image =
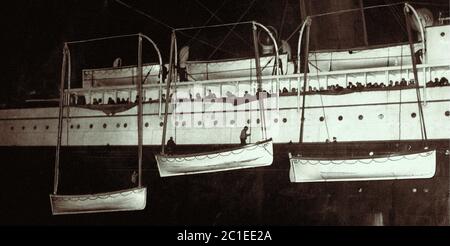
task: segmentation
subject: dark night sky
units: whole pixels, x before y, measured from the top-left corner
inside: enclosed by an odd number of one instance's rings
[[[10,101],[23,96],[28,91],[35,90],[55,93],[57,86],[60,69],[62,45],[66,41],[121,34],[126,34],[142,32],[154,39],[162,51],[164,59],[168,57],[170,38],[170,29],[149,19],[122,5],[113,0],[94,0],[90,1],[72,0],[20,0],[4,3],[0,11],[2,30],[2,71],[0,97],[0,102]],[[138,0],[120,0],[130,5],[173,27],[201,26],[212,16],[206,8],[213,12],[219,9],[217,13],[218,18],[212,18],[209,24],[217,24],[229,22],[236,22],[249,7],[248,12],[242,17],[242,21],[256,20],[266,25],[270,25],[276,28],[282,39],[286,39],[301,22],[298,0],[154,0],[150,1]],[[371,44],[383,43],[387,40],[379,37],[386,36],[394,37],[394,41],[404,41],[405,37],[391,13],[378,13],[373,11],[367,14],[368,30],[370,34],[369,40]],[[245,56],[251,50],[245,45],[237,45],[232,42],[238,42],[238,37],[230,34],[230,39],[225,43],[234,45],[231,49]],[[220,43],[223,37],[227,32],[223,29],[220,34],[216,33],[209,34],[202,32],[198,37],[216,44]],[[377,0],[365,0],[364,5],[384,4],[393,1]],[[448,4],[448,0],[436,0],[434,1],[416,1],[440,4]],[[291,40],[291,46],[296,48],[297,34]],[[210,47],[197,49],[211,54]],[[217,52],[213,58],[219,58],[226,53]],[[185,36],[179,35],[181,43],[188,41]],[[375,23],[384,22],[382,31]],[[245,33],[243,28],[236,28],[237,32]],[[243,39],[251,38],[242,34]],[[188,34],[194,35],[195,31]]]

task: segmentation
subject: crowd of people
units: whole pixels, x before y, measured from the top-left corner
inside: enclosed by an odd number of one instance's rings
[[[415,87],[416,85],[414,78],[408,81],[403,78],[399,81],[395,81],[391,80],[386,84],[382,82],[381,83],[375,82],[368,82],[367,84],[363,84],[359,82],[354,83],[349,81],[346,87],[344,87],[338,84],[334,85],[329,85],[326,89],[323,87],[318,88],[310,86],[309,87],[307,92],[331,92],[354,91],[359,91],[369,89],[387,89],[405,87]],[[426,87],[431,87],[446,86],[450,85],[448,80],[444,76],[440,79],[436,77],[434,81],[430,81],[426,83]],[[297,93],[297,89],[292,87],[291,92],[285,87],[280,91],[280,94],[284,94]]]
[[[330,85],[326,88],[322,87],[318,88],[309,86],[307,93],[333,92],[335,93],[367,90],[372,89],[387,89],[405,87],[416,87],[416,82],[412,79],[408,81],[403,78],[399,81],[395,81],[391,80],[386,84],[382,82],[381,83],[375,82],[370,82],[366,84],[363,84],[359,82],[354,83],[350,80],[345,87],[338,84],[334,85]],[[115,100],[110,96],[105,104],[102,100],[102,98],[94,98],[92,102],[93,105],[98,105],[109,104],[107,105],[137,103],[138,96],[134,102],[130,100],[130,98],[118,98]],[[200,93],[196,93],[194,97],[191,93],[189,96],[191,101],[203,101],[204,99],[211,100],[215,100],[218,98],[214,92],[209,88],[206,95],[203,98]],[[446,77],[437,78],[426,83],[426,87],[432,87],[449,86],[450,84]],[[291,88],[290,91],[285,87],[278,92],[282,96],[298,94],[297,88]],[[73,104],[82,105],[87,104],[84,96],[80,95],[70,102]],[[224,99],[234,99],[238,97],[228,90],[225,94]],[[253,95],[246,91],[245,90],[243,98],[258,97],[258,95]],[[270,97],[271,95],[264,90],[265,96]],[[147,100],[152,102],[152,97]],[[163,96],[163,101],[165,101],[164,94]],[[146,100],[144,97],[144,103]]]

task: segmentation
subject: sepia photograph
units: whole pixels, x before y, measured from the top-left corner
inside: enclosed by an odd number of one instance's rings
[[[185,0],[105,0],[83,1],[79,0],[49,1],[20,0],[8,2],[2,9],[2,74],[0,96],[0,140],[1,186],[0,225],[48,225],[187,226],[174,230],[173,240],[213,242],[221,240],[273,240],[272,226],[396,226],[450,226],[450,32],[449,0],[416,1],[360,0]],[[188,226],[224,227],[229,228],[211,235]],[[239,226],[268,226],[260,229],[238,230]]]

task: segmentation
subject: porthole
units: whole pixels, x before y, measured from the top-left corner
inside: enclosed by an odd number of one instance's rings
[[[37,126],[33,126],[33,130],[36,130],[37,128]]]
[[[274,123],[278,123],[278,119],[276,117],[274,120]]]
[[[450,111],[446,111],[445,114],[445,116],[449,117],[450,115]]]
[[[324,121],[324,117],[322,115],[319,119],[319,121],[322,121],[320,122]]]
[[[251,120],[249,118],[247,121],[247,124],[250,124],[251,122]]]
[[[442,38],[443,37],[445,36],[445,32],[441,32],[440,34]]]
[[[198,126],[201,126],[202,124],[202,122],[200,121],[198,121]]]
[[[25,126],[22,126],[22,130],[25,130]]]
[[[256,120],[257,124],[260,124],[260,119],[258,119]]]
[[[117,123],[116,126],[118,128],[120,128],[120,123]]]
[[[218,123],[218,121],[216,119],[214,122],[215,127]]]
[[[80,127],[80,124],[77,124],[76,128],[79,129],[80,129],[81,125]]]
[[[124,123],[123,127],[126,128],[127,128],[127,123]]]
[[[107,124],[105,122],[103,125],[103,128],[107,128]]]
[[[149,127],[149,123],[147,121],[145,124],[145,127]]]
[[[74,126],[72,125],[70,125],[70,127],[72,130]]]
[[[244,103],[245,101],[245,103],[249,103],[249,99],[245,99]]]
[[[343,119],[343,116],[339,116],[338,119],[340,121],[344,120]]]
[[[12,130],[14,130],[14,127],[12,126],[9,128]]]
[[[411,115],[412,118],[416,118],[417,114],[416,116],[416,113],[413,112]]]
[[[47,124],[45,128],[47,131],[49,128],[49,126]]]
[[[379,119],[383,119],[384,117],[384,115],[383,114],[379,114],[378,117]]]
[[[360,120],[364,119],[363,118],[363,115],[359,115],[358,118]]]
[[[163,127],[164,123],[162,122],[160,122],[159,126],[160,124],[160,127]]]
[[[230,123],[231,125],[235,124],[235,120],[231,120]]]
[[[91,130],[93,128],[93,124],[90,124],[89,127]]]
[[[286,123],[287,122],[287,118],[283,118],[283,123]]]

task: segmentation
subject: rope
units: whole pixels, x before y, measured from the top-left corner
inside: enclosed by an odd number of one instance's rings
[[[67,42],[67,44],[77,44],[90,42],[101,41],[105,40],[121,38],[130,37],[138,36],[138,34],[127,34],[123,35],[118,35],[105,37],[97,38],[88,39],[75,41]]]
[[[221,6],[219,6],[213,14],[211,14],[209,18],[203,25],[206,25],[216,16],[217,19],[217,16],[215,14],[226,4],[227,0],[226,0],[224,1],[223,1]],[[200,34],[201,30],[200,28],[194,35],[187,43],[188,47],[190,45],[194,38],[198,38],[196,37]]]
[[[405,24],[402,20],[402,17],[401,19],[399,12],[398,14],[398,10],[396,11],[397,10],[393,8],[389,8],[389,9],[394,16],[397,22],[400,26],[404,34],[408,34],[407,33],[406,29]],[[383,2],[387,2],[386,0]]]
[[[322,94],[319,94],[320,99],[322,108],[322,112],[324,116],[324,122],[326,127],[327,137],[329,139],[330,139],[329,128],[327,122],[327,118],[325,113],[325,109],[323,101]],[[315,57],[315,61],[316,65],[315,64],[316,70],[316,77],[318,82],[319,90],[320,88],[319,71],[318,65],[317,62],[317,52],[314,53]],[[306,87],[304,92],[305,94],[306,92]]]
[[[239,22],[240,24],[240,22],[245,15],[246,15],[253,5],[253,3],[257,0],[253,0],[249,5],[249,6],[239,18],[237,22],[236,23],[232,23],[234,24],[230,30],[224,38],[216,49],[212,52],[208,58],[209,60],[212,57],[223,44],[228,37],[234,29]],[[230,24],[225,24],[228,25]],[[252,23],[251,21],[250,23]],[[225,25],[224,23],[223,25]]]
[[[195,0],[197,4],[201,6],[203,8],[209,13],[211,14],[211,17],[214,17],[219,21],[223,23],[224,21],[214,13],[206,6],[199,1],[200,0]],[[251,45],[247,42],[249,41],[246,40],[240,35],[236,32],[232,31],[235,36],[236,36],[249,46],[251,49]],[[222,2],[224,3],[227,1]],[[224,5],[223,3],[222,6]],[[208,21],[209,22],[210,18]]]
[[[342,10],[329,12],[313,15],[309,16],[312,18],[326,16],[336,14],[341,14],[351,12],[358,11],[358,12],[362,10],[372,9],[386,7],[394,6],[398,5],[402,5],[405,3],[401,2],[400,3],[396,3],[379,5],[370,6],[361,8],[362,7],[351,9]]]
[[[285,6],[283,12],[282,18],[280,26],[280,32],[279,37],[281,40],[284,24],[285,18],[288,7],[288,2],[289,4],[288,0],[285,0]]]
[[[171,30],[172,31],[177,29],[161,21],[142,11],[131,6],[132,5],[127,4],[120,0],[113,0],[120,4],[140,14],[165,27]],[[207,42],[196,38],[192,36],[182,32],[180,32],[181,34],[185,36],[193,39],[199,41],[199,42],[204,44],[213,48],[215,48],[217,47]],[[235,55],[237,55],[236,54],[229,52],[225,50],[219,49],[222,51],[228,54]]]
[[[202,29],[219,27],[234,26],[246,24],[251,24],[254,22],[250,21],[243,21],[245,22],[237,21],[239,22],[229,23],[220,24],[210,25],[199,26],[191,27],[186,27],[173,29],[176,31],[182,31],[198,29]],[[232,31],[231,29],[230,31]]]
[[[404,90],[399,90],[399,122],[398,126],[399,130],[399,142],[401,139],[401,122],[402,104],[402,91]],[[401,52],[400,69],[400,77],[402,77],[403,71],[403,45],[401,48]],[[390,82],[389,80],[388,83]]]
[[[125,3],[120,0],[113,0],[116,2],[138,13],[146,17],[163,26],[171,30],[172,30],[176,29],[167,24],[157,19],[142,11],[138,9],[137,9],[130,5]]]
[[[392,6],[399,5],[403,4],[403,2],[399,3],[394,3],[390,4],[376,5],[367,7],[350,9],[346,10],[335,11],[329,12],[313,15],[309,16],[312,18],[330,15],[336,14],[340,14],[350,12],[359,11],[368,9],[372,9],[386,7]],[[287,41],[291,39],[296,32],[301,28],[302,24],[302,23],[298,25],[291,34],[291,35],[288,36]]]

